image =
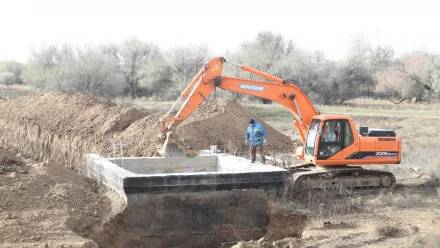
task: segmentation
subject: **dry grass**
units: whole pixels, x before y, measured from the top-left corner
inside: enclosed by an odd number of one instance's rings
[[[32,94],[35,92],[32,88],[32,87],[24,85],[12,85],[8,86],[1,84],[0,85],[0,98],[7,99],[12,99],[17,98],[28,95]]]
[[[437,235],[419,235],[413,238],[410,243],[409,247],[415,248],[436,247],[440,247],[440,234],[435,234]]]
[[[138,109],[144,110],[151,113],[161,113],[165,114],[171,107],[174,103],[175,102],[161,102],[151,101],[141,98],[139,99],[134,99],[132,102],[132,106]],[[181,105],[177,105],[176,108],[179,109]],[[183,100],[179,103],[182,104]]]
[[[381,207],[408,208],[414,208],[423,207],[427,205],[428,203],[424,201],[424,196],[419,194],[414,194],[410,192],[412,191],[408,189],[403,193],[396,193],[392,192],[384,193],[379,194],[373,201],[372,206],[373,204],[374,208]]]
[[[357,213],[362,211],[363,202],[361,197],[355,197],[351,191],[348,191],[342,188],[338,189],[324,189],[316,191],[303,190],[294,188],[293,184],[287,184],[284,189],[283,195],[284,199],[297,202],[311,211],[313,215],[322,220],[331,221],[337,221],[344,218],[344,215],[353,213]]]
[[[382,225],[384,226],[379,226],[374,229],[376,230],[374,230],[377,237],[381,239],[382,238],[389,238],[396,237],[403,231],[398,228],[390,225]]]

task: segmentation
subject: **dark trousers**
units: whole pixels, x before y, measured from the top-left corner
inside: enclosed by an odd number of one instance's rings
[[[264,149],[262,144],[258,146],[250,146],[250,154],[252,162],[254,162],[256,159],[256,152],[257,148],[258,148],[262,164],[263,163],[265,163]]]

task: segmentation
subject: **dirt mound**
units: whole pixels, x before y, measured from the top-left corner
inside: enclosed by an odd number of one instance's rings
[[[282,134],[258,118],[251,114],[239,104],[234,102],[222,100],[218,100],[214,102],[206,102],[199,107],[178,130],[178,134],[189,144],[196,150],[204,149],[208,149],[210,145],[216,145],[221,148],[225,149],[229,152],[236,154],[240,154],[247,153],[248,148],[244,144],[244,135],[250,118],[253,118],[265,127],[268,135],[268,141],[265,147],[267,151],[288,152],[293,149],[293,144],[290,138]]]
[[[9,147],[17,149],[33,159],[42,161],[52,159],[59,163],[82,170],[84,168],[85,154],[90,153],[98,153],[108,157],[111,152],[111,139],[114,134],[122,132],[134,122],[149,114],[132,108],[122,108],[107,100],[75,93],[69,94],[51,92],[43,95],[34,95],[7,101],[0,101],[0,139],[0,143],[4,143]]]
[[[42,161],[52,159],[69,167],[74,167],[81,170],[84,166],[85,154],[90,153],[96,153],[106,156],[120,155],[119,140],[123,144],[123,156],[157,156],[157,150],[159,130],[159,120],[164,113],[152,114],[132,108],[122,108],[107,100],[83,95],[76,93],[69,94],[52,92],[42,95],[34,95],[12,100],[0,101],[0,142],[19,150],[36,160]],[[210,145],[216,145],[221,149],[236,155],[246,154],[248,149],[244,144],[244,135],[249,117],[253,117],[267,128],[268,136],[267,151],[282,152],[289,152],[292,148],[292,141],[287,137],[253,116],[237,103],[221,100],[210,102],[205,102],[177,129],[177,134],[190,146],[195,150],[208,149]]]
[[[293,146],[292,140],[271,127],[256,117],[252,115],[239,104],[229,101],[219,99],[212,102],[204,102],[188,117],[176,131],[176,133],[183,142],[191,147],[195,150],[209,149],[210,145],[216,145],[222,150],[237,155],[247,154],[248,148],[244,143],[244,135],[250,118],[254,118],[258,122],[265,126],[268,134],[268,141],[265,148],[269,152],[290,152]],[[127,152],[131,154],[148,156],[155,155],[158,138],[159,125],[158,121],[163,116],[160,114],[154,114],[146,117],[136,122],[124,131],[118,135],[118,139],[122,140],[127,147]]]
[[[3,102],[1,108],[2,119],[7,119],[18,120],[37,125],[43,129],[53,132],[59,135],[66,134],[90,138],[90,135],[98,137],[104,135],[110,135],[117,132],[121,132],[133,122],[147,115],[147,113],[131,108],[120,108],[110,101],[105,99],[93,97],[75,93],[69,94],[52,92],[42,95],[34,95],[13,100]]]

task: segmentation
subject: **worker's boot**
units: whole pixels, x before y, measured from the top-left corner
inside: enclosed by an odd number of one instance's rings
[[[252,147],[251,145],[250,150],[251,163],[254,163],[256,160],[256,147]]]
[[[265,164],[266,162],[266,158],[265,158],[263,145],[260,145],[259,150],[260,155],[261,163]]]

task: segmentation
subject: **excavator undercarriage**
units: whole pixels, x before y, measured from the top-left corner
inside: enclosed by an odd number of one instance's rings
[[[297,192],[300,191],[337,191],[341,190],[345,192],[350,191],[359,191],[375,189],[390,189],[394,187],[396,182],[395,176],[391,173],[386,171],[365,169],[357,166],[343,166],[327,168],[317,167],[312,165],[306,167],[290,169],[291,175],[288,185],[289,188]]]

